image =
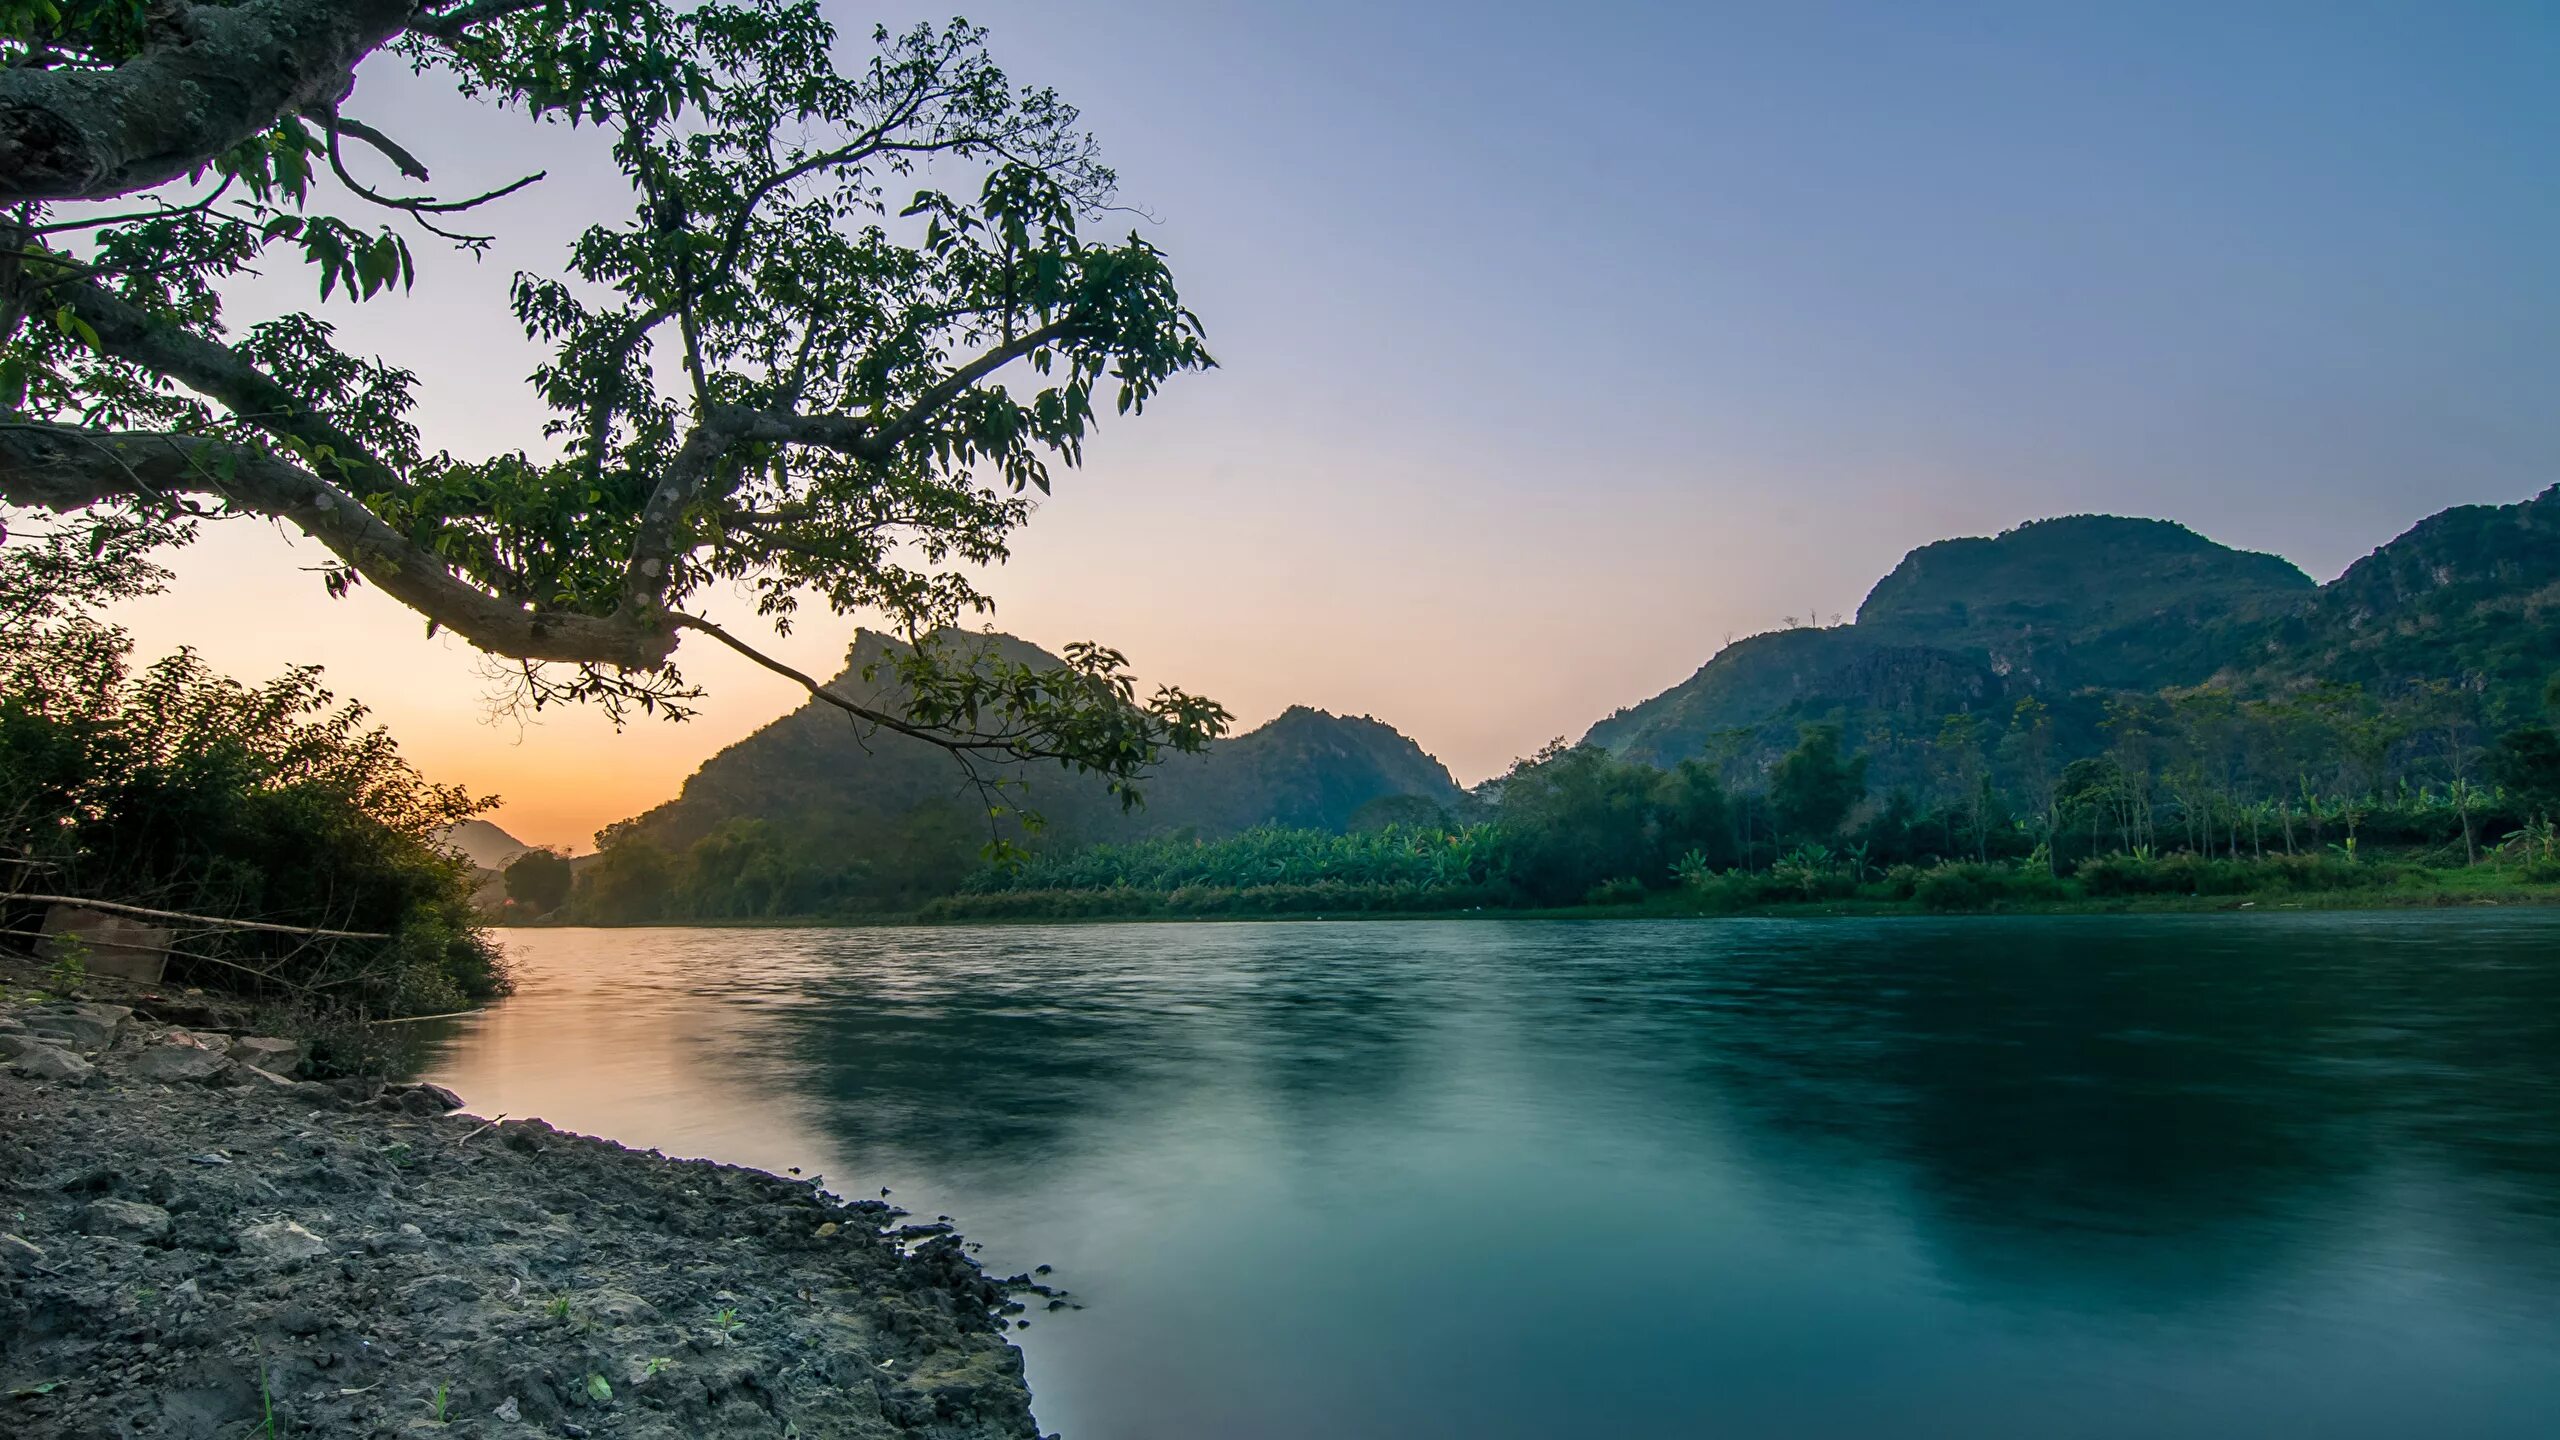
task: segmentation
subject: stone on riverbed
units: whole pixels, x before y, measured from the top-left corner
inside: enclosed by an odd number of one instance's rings
[[[289,1076],[305,1059],[305,1046],[299,1042],[280,1038],[251,1036],[234,1039],[228,1048],[229,1059],[278,1076]]]
[[[68,1048],[90,1051],[111,1047],[130,1011],[121,1006],[81,1005],[59,1010],[39,1010],[28,1013],[23,1019],[27,1029],[36,1035],[55,1037]]]
[[[236,1233],[236,1239],[240,1254],[255,1259],[285,1261],[309,1259],[328,1252],[328,1242],[299,1224],[289,1220],[277,1220],[247,1227]]]
[[[42,1044],[33,1044],[24,1048],[13,1061],[12,1068],[33,1078],[72,1083],[83,1083],[93,1075],[94,1068],[90,1063],[67,1051]]]
[[[45,1249],[14,1234],[0,1233],[0,1271],[23,1273],[35,1270],[42,1265],[46,1257]]]
[[[221,1076],[231,1067],[231,1060],[220,1052],[190,1044],[168,1044],[147,1050],[132,1063],[132,1073],[141,1078],[169,1083],[206,1082]]]
[[[386,1096],[400,1109],[408,1113],[424,1116],[440,1115],[462,1108],[464,1102],[457,1093],[445,1087],[427,1082],[418,1082],[397,1088]]]
[[[167,1239],[171,1232],[172,1218],[169,1212],[156,1205],[106,1199],[93,1202],[82,1213],[81,1226],[85,1233],[120,1238],[140,1243],[153,1243]]]

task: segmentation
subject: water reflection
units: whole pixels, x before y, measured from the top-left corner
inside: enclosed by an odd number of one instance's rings
[[[431,1041],[434,1068],[485,1113],[508,1111],[688,1153],[806,1168],[959,1216],[1001,1266],[1060,1261],[1097,1305],[1025,1336],[1045,1424],[1074,1436],[1332,1435],[2545,1435],[2560,1380],[2560,916],[2498,915],[1790,924],[1760,922],[1072,927],[973,931],[524,933],[522,996]]]

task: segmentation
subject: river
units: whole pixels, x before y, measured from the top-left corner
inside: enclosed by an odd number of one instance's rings
[[[2560,913],[2479,912],[1843,921],[1497,921],[807,930],[506,931],[522,989],[500,1007],[421,1036],[425,1069],[482,1113],[533,1116],[642,1147],[824,1175],[830,1188],[956,1219],[997,1275],[1048,1263],[1085,1309],[1035,1313],[1022,1341],[1043,1427],[1075,1440],[1517,1437],[2548,1437],[2560,1423]]]

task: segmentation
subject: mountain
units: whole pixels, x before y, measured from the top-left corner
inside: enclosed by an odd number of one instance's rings
[[[2226,632],[2231,624],[2285,612],[2317,590],[2309,576],[2279,557],[2227,548],[2172,522],[2104,516],[2074,516],[2028,523],[1996,537],[1946,540],[1916,549],[1874,587],[1858,611],[1854,628],[1880,639],[1983,656],[2002,676],[2025,671],[2042,686],[2087,684],[2156,687],[2167,676],[2203,678],[2231,658]]]
[[[1927,766],[1926,744],[1948,715],[1971,712],[1998,726],[2030,695],[2050,706],[2065,750],[2093,749],[2108,697],[2215,683],[2246,693],[2276,693],[2322,680],[2355,681],[2379,692],[2431,679],[2466,685],[2485,695],[2490,719],[2529,716],[2560,650],[2560,486],[2520,505],[2459,507],[2430,518],[2323,587],[2279,557],[2229,548],[2169,521],[2081,515],[2033,522],[1993,537],[1944,540],[1912,551],[1872,589],[1850,625],[1771,632],[1728,645],[1683,683],[1593,725],[1585,741],[1657,765],[1708,755],[1760,769],[1791,745],[1805,723],[1835,722],[1872,753],[1880,785],[1912,781]]]
[[[474,865],[485,870],[500,870],[518,856],[532,848],[493,823],[478,818],[457,822],[439,838],[444,847],[465,857]]]
[[[2256,671],[2273,683],[2322,679],[2383,689],[2417,678],[2453,681],[2475,688],[2494,727],[2535,720],[2545,679],[2560,670],[2560,484],[2525,502],[2506,506],[2462,506],[2438,512],[2352,566],[2307,606],[2269,630]]]
[[[869,867],[883,892],[911,893],[932,874],[965,872],[989,834],[988,804],[952,755],[921,740],[867,729],[833,707],[811,701],[706,760],[674,799],[597,837],[608,850],[641,839],[671,853],[685,851],[737,821],[759,822],[794,839],[793,848],[840,855]],[[1446,768],[1383,722],[1294,706],[1262,727],[1214,743],[1202,754],[1169,756],[1141,783],[1144,805],[1127,811],[1099,779],[1047,766],[988,766],[987,774],[1024,787],[1004,798],[1039,812],[1045,826],[1029,839],[1043,845],[1133,838],[1189,830],[1211,838],[1265,823],[1342,830],[1371,802],[1409,795],[1451,809],[1466,799]],[[887,681],[865,682],[861,673],[892,641],[860,631],[834,687],[885,709],[901,708]],[[981,636],[1000,659],[1054,667],[1057,659],[1013,636]]]
[[[1729,645],[1679,686],[1600,721],[1584,739],[1632,758],[1665,765],[1703,755],[1766,759],[1792,745],[1803,723],[1840,722],[1856,741],[1879,749],[1880,779],[1897,779],[1897,757],[1933,736],[1945,715],[1962,712],[2004,715],[2029,694],[2053,702],[2085,691],[2198,683],[2230,663],[2246,644],[2236,627],[2290,612],[2317,592],[2313,580],[2278,557],[2230,549],[2167,521],[2077,515],[2027,524],[1994,537],[1946,540],[1913,550],[1872,589],[1851,625],[1770,632]],[[2094,707],[2065,705],[2065,724],[2095,725]]]

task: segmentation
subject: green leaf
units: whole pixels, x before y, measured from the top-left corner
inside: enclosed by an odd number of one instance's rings
[[[598,1403],[607,1403],[611,1401],[613,1393],[610,1384],[601,1373],[591,1373],[586,1379],[586,1389],[589,1396]]]

